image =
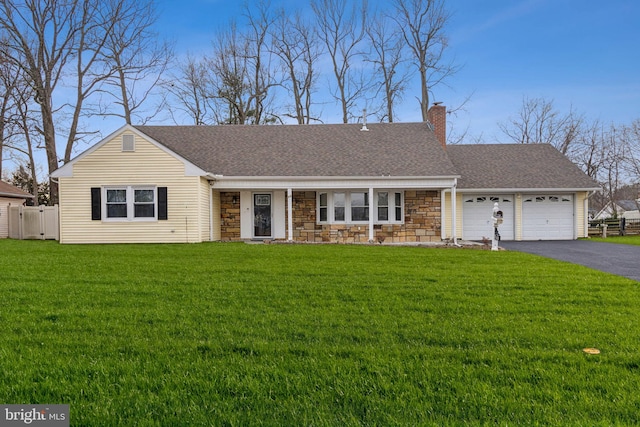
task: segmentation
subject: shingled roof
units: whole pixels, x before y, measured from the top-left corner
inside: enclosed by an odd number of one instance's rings
[[[368,124],[368,131],[362,131],[362,125],[352,124],[287,125],[271,126],[239,125],[217,126],[134,126],[140,131],[207,172],[227,176],[300,177],[304,176],[363,177],[387,176],[404,177],[454,177],[458,174],[447,154],[425,123],[391,123],[387,124]]]
[[[458,188],[463,189],[574,189],[592,190],[599,188],[598,184],[584,173],[565,156],[552,146],[548,144],[476,144],[472,145],[451,145],[447,147],[447,153],[461,177],[458,181]]]
[[[12,185],[2,181],[0,181],[0,197],[16,198],[23,199],[30,198],[34,198],[34,196]]]

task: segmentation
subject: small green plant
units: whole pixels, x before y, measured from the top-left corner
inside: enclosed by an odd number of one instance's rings
[[[637,282],[569,264],[521,253],[409,247],[318,245],[251,245],[239,244],[66,246],[51,242],[0,240],[0,365],[0,401],[7,403],[69,403],[72,425],[314,425],[323,426],[398,425],[625,425],[637,423],[640,404],[640,288]],[[586,354],[583,348],[598,348],[600,355]]]

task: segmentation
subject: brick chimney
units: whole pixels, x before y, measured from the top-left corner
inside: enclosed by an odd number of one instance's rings
[[[435,102],[429,109],[427,113],[427,117],[428,121],[432,124],[434,128],[434,132],[436,137],[445,150],[446,148],[446,107],[439,102]]]

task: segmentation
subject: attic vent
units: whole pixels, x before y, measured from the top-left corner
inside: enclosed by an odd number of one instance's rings
[[[124,134],[126,135],[122,135],[122,151],[125,152],[131,152],[135,151],[134,135],[128,134]]]

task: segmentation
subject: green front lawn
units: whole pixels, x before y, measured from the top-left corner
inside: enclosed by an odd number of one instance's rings
[[[235,425],[349,426],[354,425],[626,425],[640,422],[640,283],[577,266],[516,252],[379,246],[222,244],[65,246],[52,242],[0,240],[0,403],[69,403],[72,425]],[[585,347],[598,347],[600,355],[584,354]]]
[[[640,235],[628,235],[626,236],[611,236],[606,238],[598,237],[591,237],[590,240],[609,243],[614,243],[634,245],[640,245]]]

